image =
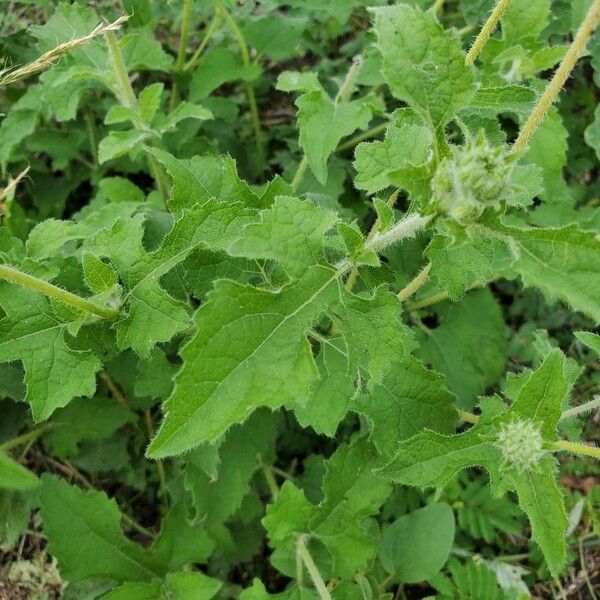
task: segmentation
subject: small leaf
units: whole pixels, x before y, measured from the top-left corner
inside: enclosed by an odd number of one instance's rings
[[[32,489],[38,486],[40,482],[36,476],[30,471],[11,458],[4,452],[0,450],[0,488],[12,490],[22,491]]]

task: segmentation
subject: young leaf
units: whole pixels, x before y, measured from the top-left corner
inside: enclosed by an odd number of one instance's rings
[[[401,4],[391,7],[379,7],[371,9],[374,15],[374,29],[377,36],[377,46],[383,58],[383,73],[393,95],[404,101],[433,129],[440,127],[449,121],[456,112],[468,104],[474,92],[473,72],[472,67],[466,65],[460,41],[455,32],[443,30],[433,15],[416,7]]]
[[[4,452],[0,450],[0,488],[7,490],[12,490],[21,491],[33,489],[39,485],[39,479],[30,471],[11,458]]]

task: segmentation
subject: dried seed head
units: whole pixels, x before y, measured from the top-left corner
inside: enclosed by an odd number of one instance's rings
[[[498,211],[505,197],[511,194],[515,188],[512,180],[515,163],[514,158],[508,154],[504,146],[495,147],[490,146],[484,134],[480,132],[476,137],[468,140],[464,146],[456,146],[451,149],[451,156],[444,159],[439,166],[432,181],[433,201],[441,211],[459,223],[466,224],[476,221],[488,207]]]
[[[516,419],[502,425],[496,437],[496,446],[500,448],[505,463],[515,468],[519,471],[528,471],[535,467],[535,466],[546,453],[543,447],[543,437],[539,428],[533,420],[529,419]]]

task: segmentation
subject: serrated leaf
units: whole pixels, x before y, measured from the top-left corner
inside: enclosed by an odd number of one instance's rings
[[[432,138],[429,129],[421,125],[405,124],[400,126],[393,125],[387,128],[384,141],[364,142],[358,145],[355,152],[354,168],[358,171],[354,181],[356,188],[363,189],[372,194],[393,185],[399,186],[411,191],[415,188],[415,180],[425,179],[427,174],[426,164],[430,161]]]
[[[380,385],[376,385],[370,394],[359,396],[354,403],[355,410],[368,418],[372,425],[371,440],[381,454],[389,456],[394,454],[399,440],[406,439],[425,429],[447,434],[454,431],[457,416],[454,405],[455,397],[446,390],[443,377],[433,371],[428,370],[416,359],[410,357],[406,360],[392,365],[390,372]]]
[[[366,129],[371,118],[371,112],[365,103],[361,101],[347,101],[333,102],[323,90],[304,94],[297,99],[298,113],[299,142],[314,175],[321,184],[325,184],[328,177],[327,160],[336,148],[342,138],[352,133],[358,129]]]
[[[76,350],[70,345],[69,322],[61,319],[55,314],[48,299],[41,295],[22,287],[0,282],[0,304],[7,315],[0,321],[0,362],[21,361],[25,371],[24,381],[27,388],[26,399],[30,403],[34,421],[46,420],[57,408],[67,405],[75,396],[92,396],[96,387],[95,374],[100,368],[100,362],[92,352]]]
[[[138,98],[140,115],[147,124],[151,124],[152,121],[160,105],[161,98],[164,88],[164,84],[160,83],[153,83],[141,90]]]
[[[506,226],[497,221],[490,220],[482,232],[489,226],[491,235],[504,241],[512,253],[514,260],[512,266],[521,276],[525,285],[538,287],[549,300],[559,299],[593,318],[596,322],[600,322],[600,306],[598,299],[600,292],[600,240],[592,233],[579,230],[576,225],[560,228],[539,228]]]
[[[260,212],[260,222],[247,225],[242,236],[229,247],[228,252],[233,255],[248,258],[275,259],[291,276],[298,277],[310,266],[324,263],[324,235],[339,221],[336,214],[309,201],[292,197],[278,196],[271,207]]]
[[[568,520],[564,507],[562,494],[555,480],[556,462],[553,457],[547,456],[541,460],[536,469],[513,475],[512,479],[519,498],[519,504],[527,515],[532,527],[532,538],[540,547],[550,571],[556,577],[561,572],[564,566],[566,553],[565,534],[568,524]]]
[[[112,579],[118,581],[141,581],[154,579],[163,573],[163,566],[153,561],[145,549],[125,538],[120,526],[121,515],[114,500],[109,500],[103,492],[84,492],[51,475],[44,475],[42,479],[41,498],[41,514],[46,534],[50,540],[49,552],[58,560],[63,577],[71,581],[79,581],[89,579]],[[78,552],[74,554],[72,550],[75,538],[77,540]]]
[[[100,163],[122,156],[138,146],[141,142],[147,138],[149,134],[147,132],[135,129],[131,130],[112,132],[102,139],[98,147],[98,159]]]
[[[434,129],[442,126],[451,119],[456,112],[467,105],[474,92],[472,67],[466,65],[460,41],[455,32],[443,30],[432,14],[423,12],[417,7],[402,4],[397,6],[373,8],[375,32],[377,36],[377,45],[383,58],[383,74],[394,96],[404,101]]]
[[[199,331],[182,350],[184,366],[177,376],[175,390],[164,405],[165,417],[161,428],[148,449],[148,456],[157,457],[178,454],[201,443],[214,441],[233,424],[244,421],[252,410],[261,406],[276,408],[286,403],[305,403],[317,373],[311,351],[305,336],[307,330],[331,299],[337,287],[335,271],[327,267],[310,267],[296,283],[288,285],[278,292],[272,292],[224,280],[218,281],[203,307],[197,311],[195,321]]]

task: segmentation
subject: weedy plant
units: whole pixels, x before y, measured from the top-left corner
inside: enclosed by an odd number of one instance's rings
[[[0,162],[6,182],[0,194],[0,536],[3,586],[11,593],[114,600],[168,598],[313,599],[471,598],[598,597],[599,519],[597,398],[600,312],[600,253],[597,164],[600,148],[600,115],[591,81],[600,74],[599,0],[421,0],[389,4],[383,0],[231,2],[65,2],[8,3],[2,22]]]

